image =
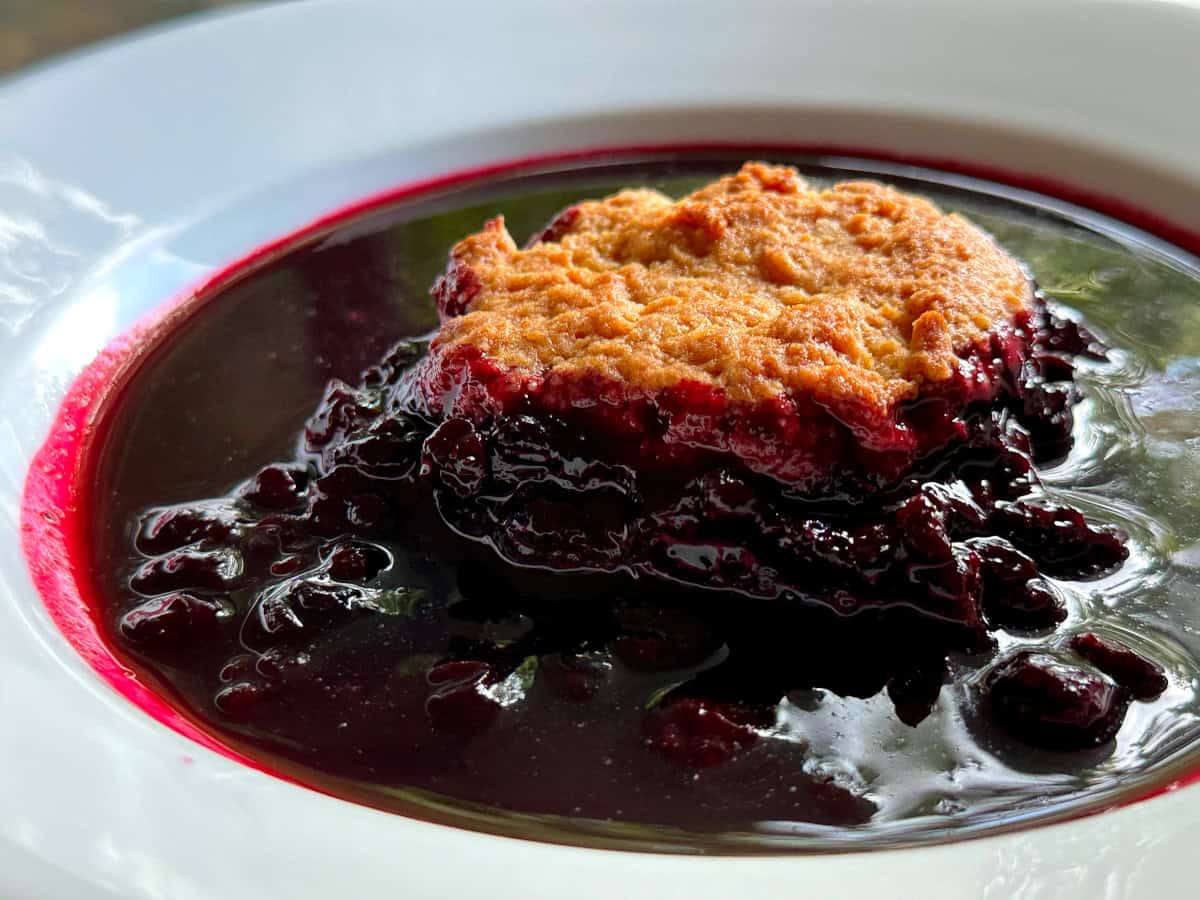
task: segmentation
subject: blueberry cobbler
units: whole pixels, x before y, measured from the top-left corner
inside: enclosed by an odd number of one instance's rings
[[[986,648],[989,626],[1053,627],[1065,613],[1039,571],[1092,577],[1118,565],[1125,556],[1121,534],[1089,523],[1078,513],[1035,503],[1033,461],[1059,459],[1070,446],[1073,358],[1103,352],[1077,325],[1049,316],[1021,267],[980,230],[918,198],[870,182],[843,183],[823,192],[809,190],[794,170],[752,164],[676,202],[655,191],[633,191],[567,208],[526,249],[518,249],[498,218],[454,247],[447,273],[433,287],[443,323],[424,358],[407,371],[382,373],[382,423],[398,412],[437,425],[422,447],[421,470],[447,523],[517,565],[627,573],[851,616],[867,611],[923,618],[958,650]],[[323,423],[339,416],[336,398],[309,437],[308,449],[333,466],[342,446]]]
[[[513,234],[500,214],[458,239],[431,290],[439,325],[418,338],[419,301],[402,262],[420,241],[393,223],[302,246],[249,277],[153,355],[117,409],[96,476],[105,490],[95,552],[111,641],[139,672],[224,741],[305,783],[370,804],[491,829],[500,815],[534,836],[637,834],[826,836],[900,825],[998,821],[1004,808],[1081,795],[1121,773],[1168,710],[1192,702],[1179,687],[1187,653],[1146,639],[1114,599],[1149,565],[1139,530],[1059,477],[1103,443],[1102,402],[1076,376],[1120,371],[1122,362],[1077,316],[1047,300],[1033,274],[981,226],[916,194],[864,178],[807,180],[790,167],[747,162],[732,174],[689,175],[684,192],[641,186],[570,202],[539,229]],[[201,397],[253,394],[233,420]],[[208,372],[196,367],[220,345],[228,361]],[[292,352],[322,360],[314,369],[285,362]]]

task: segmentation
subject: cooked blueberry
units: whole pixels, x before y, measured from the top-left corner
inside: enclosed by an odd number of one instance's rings
[[[327,467],[346,464],[353,465],[370,475],[382,478],[396,478],[406,476],[412,471],[416,463],[417,451],[429,433],[429,428],[420,427],[411,417],[397,414],[375,422],[363,434],[332,445],[323,456]]]
[[[257,658],[253,667],[258,674],[271,681],[294,681],[305,676],[308,672],[311,661],[311,655],[303,650],[272,648]]]
[[[432,296],[443,318],[451,318],[462,314],[481,289],[482,285],[474,269],[458,260],[452,258],[445,273],[437,279],[431,291]]]
[[[119,625],[122,634],[132,642],[141,646],[154,647],[172,646],[186,642],[200,640],[212,633],[221,620],[229,617],[230,609],[219,600],[184,592],[179,592],[145,601],[127,612],[121,617]]]
[[[580,215],[579,206],[568,206],[556,215],[542,231],[536,233],[529,238],[526,247],[542,242],[556,242],[561,240],[564,235],[568,233]]]
[[[921,560],[948,561],[952,556],[951,540],[945,526],[946,505],[924,493],[919,493],[902,503],[895,514],[899,537],[906,548]]]
[[[232,515],[217,505],[192,508],[171,508],[151,513],[143,522],[136,537],[136,543],[139,550],[150,555],[158,555],[203,541],[220,542],[228,537],[233,526]]]
[[[1025,742],[1047,749],[1074,750],[1098,746],[1110,740],[1120,728],[1130,701],[1129,692],[1106,675],[1094,669],[1072,664],[1046,652],[1023,650],[997,663],[985,681],[986,704],[991,716],[997,723]]]
[[[1014,591],[992,606],[994,617],[992,621],[1005,627],[1037,631],[1052,628],[1065,620],[1068,612],[1060,595],[1044,578],[1039,577],[1030,580],[1018,591]]]
[[[761,516],[761,498],[759,492],[743,477],[727,469],[723,469],[706,474],[699,482],[701,494],[700,501],[706,513],[715,518],[754,522]]]
[[[223,548],[209,551],[193,550],[180,550],[152,560],[142,565],[131,578],[131,585],[135,591],[148,595],[160,594],[182,589],[224,590],[233,586],[241,575],[243,567],[241,555],[235,549]]]
[[[469,496],[478,490],[487,474],[486,449],[478,432],[467,419],[453,418],[445,421],[426,439],[423,448],[423,465],[437,477],[441,484],[460,496]]]
[[[1039,334],[1039,344],[1047,350],[1063,353],[1074,356],[1085,356],[1097,359],[1106,359],[1106,353],[1103,346],[1087,328],[1075,321],[1052,312],[1047,314],[1045,330]]]
[[[222,689],[214,696],[214,703],[221,712],[234,719],[245,719],[252,716],[265,698],[270,694],[270,690],[263,684],[249,681],[239,681]]]
[[[1035,458],[1040,464],[1063,458],[1072,446],[1072,430],[1074,422],[1072,407],[1078,400],[1078,393],[1073,384],[1048,384],[1038,382],[1025,387],[1021,420],[1030,433]]]
[[[306,479],[305,473],[298,468],[272,465],[262,468],[252,481],[242,489],[241,494],[243,499],[265,509],[276,510],[287,510],[295,507],[300,501]]]
[[[622,496],[610,491],[595,491],[584,504],[570,493],[554,491],[541,494],[519,496],[496,512],[503,525],[503,538],[496,543],[510,558],[536,561],[550,554],[559,559],[559,568],[577,568],[610,569],[620,564],[626,556],[626,505]]]
[[[947,673],[945,658],[914,663],[895,675],[887,684],[887,692],[894,705],[897,718],[911,727],[915,727],[929,716],[937,702]]]
[[[296,609],[293,595],[285,590],[276,590],[263,597],[257,607],[259,623],[268,634],[298,630],[304,627],[304,623]]]
[[[991,627],[1036,630],[1054,627],[1066,618],[1067,610],[1058,594],[1038,574],[1038,567],[1030,557],[1019,551],[1002,537],[974,538],[967,543],[980,556],[984,610]]]
[[[1046,352],[1034,354],[1033,359],[1037,366],[1041,377],[1048,381],[1063,381],[1070,380],[1074,377],[1075,367],[1068,356],[1057,353]]]
[[[1007,584],[1022,584],[1029,579],[1038,576],[1037,564],[1027,555],[1019,551],[1007,540],[997,537],[973,538],[966,543],[979,555],[984,574],[987,578]]]
[[[309,562],[304,556],[285,556],[270,565],[270,574],[279,577],[286,577],[294,574],[307,566]]]
[[[231,682],[244,680],[255,670],[255,657],[252,653],[237,653],[225,661],[218,672],[218,681],[226,684]]]
[[[397,342],[391,347],[381,362],[380,367],[386,375],[386,380],[393,381],[398,375],[411,366],[424,354],[428,346],[428,342],[421,339],[405,339]]]
[[[309,421],[305,430],[305,446],[310,452],[314,452],[358,428],[371,419],[376,412],[368,396],[363,392],[354,389],[336,379],[330,383],[316,414]]]
[[[339,581],[364,582],[371,580],[391,563],[390,554],[381,547],[361,542],[345,542],[334,547],[327,560],[327,569],[332,578]]]
[[[1114,641],[1104,639],[1091,632],[1085,632],[1072,638],[1069,645],[1075,652],[1130,691],[1134,698],[1144,701],[1151,700],[1162,694],[1168,686],[1168,680],[1162,667],[1129,648]]]
[[[979,558],[973,551],[960,549],[954,552],[949,560],[942,562],[910,562],[905,569],[908,585],[914,589],[911,602],[915,607],[939,620],[963,626],[973,631],[983,631],[980,601],[983,589],[981,583]]]
[[[759,735],[754,723],[756,716],[746,709],[735,704],[719,703],[688,697],[670,699],[665,705],[650,711],[646,716],[643,731],[646,746],[661,754],[672,761],[690,768],[707,768],[726,762],[755,743]]]
[[[538,418],[530,415],[515,415],[503,419],[496,424],[492,448],[496,458],[496,468],[503,471],[513,479],[561,468],[562,454],[556,451],[550,431],[566,430],[564,426],[547,417]]]
[[[318,577],[300,577],[271,588],[262,593],[256,608],[258,623],[267,634],[283,634],[317,626],[323,623],[327,626],[344,621],[348,613],[372,608],[367,602],[368,594],[365,589],[351,585],[327,582]]]
[[[1092,526],[1078,509],[1055,504],[1018,501],[995,509],[991,518],[992,523],[1005,537],[1035,560],[1051,574],[1067,577],[1094,577],[1113,570],[1127,558],[1126,535],[1114,526]]]

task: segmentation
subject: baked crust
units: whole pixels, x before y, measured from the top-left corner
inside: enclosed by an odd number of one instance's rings
[[[432,350],[448,359],[470,350],[506,371],[538,379],[591,376],[650,393],[688,383],[716,388],[733,406],[798,396],[884,415],[898,402],[918,396],[925,384],[947,381],[958,372],[964,357],[1033,306],[1033,291],[1024,270],[981,229],[923,199],[865,180],[813,191],[791,167],[751,163],[678,201],[652,190],[630,190],[568,208],[528,247],[518,248],[499,217],[455,246],[448,271],[433,289],[444,320]]]

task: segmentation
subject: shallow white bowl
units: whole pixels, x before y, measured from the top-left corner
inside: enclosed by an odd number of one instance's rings
[[[25,471],[73,374],[138,316],[254,247],[367,193],[501,160],[599,147],[689,142],[786,143],[952,161],[1133,211],[1162,235],[1186,241],[1200,229],[1200,119],[1194,115],[1200,10],[1188,4],[1129,0],[889,3],[749,0],[733,3],[615,0],[556,6],[532,0],[411,6],[343,1],[285,5],[214,17],[89,53],[0,85],[0,505],[0,895],[13,898],[468,897],[880,897],[1193,897],[1189,856],[1200,821],[1200,787],[1082,819],[1009,835],[918,849],[802,857],[694,858],[571,849],[459,831],[346,804],[241,767],[149,719],[93,672],[52,623],[31,584],[19,547],[18,512]]]

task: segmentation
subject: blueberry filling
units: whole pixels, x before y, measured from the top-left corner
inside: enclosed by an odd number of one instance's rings
[[[423,341],[396,339],[428,329],[429,319],[375,327],[393,308],[399,239],[356,238],[293,251],[196,319],[210,347],[246,344],[229,368],[240,392],[274,376],[261,357],[287,360],[296,321],[317,349],[290,380],[295,392],[262,404],[253,453],[228,454],[205,434],[244,434],[190,374],[206,369],[204,341],[169,347],[148,371],[173,370],[201,411],[195,428],[174,412],[183,398],[136,383],[105,450],[103,593],[104,626],[133,666],[209,730],[249,755],[335,794],[409,812],[408,789],[473,809],[680,827],[690,834],[779,823],[878,829],[920,818],[989,819],[997,789],[1032,798],[1064,790],[1044,773],[1090,772],[1106,759],[1123,778],[1160,750],[1150,719],[1189,694],[1180,657],[1162,656],[1118,603],[1146,570],[1147,541],[1137,522],[1076,500],[1069,477],[1096,442],[1096,375],[1122,366],[1084,326],[1046,304],[963,356],[965,379],[897,410],[895,443],[854,450],[854,413],[795,401],[788,415],[828,456],[808,482],[777,479],[796,468],[770,460],[777,422],[729,410],[710,392],[687,384],[662,397],[622,396],[619,385],[583,380],[533,398],[516,393],[486,416],[464,407],[444,417],[413,401],[412,376],[429,357]],[[254,304],[279,296],[281,337],[253,331]],[[176,469],[144,474],[180,446]],[[293,410],[285,427],[269,424],[276,408]],[[753,465],[737,455],[753,444]]]
[[[846,483],[835,495],[800,495],[768,477],[702,454],[673,473],[638,471],[601,435],[521,407],[480,424],[457,416],[435,423],[405,407],[405,374],[420,360],[422,345],[402,342],[354,386],[333,382],[305,429],[299,458],[264,468],[225,498],[148,513],[134,543],[148,557],[129,582],[146,600],[122,618],[121,631],[142,647],[179,642],[189,630],[201,637],[230,617],[222,596],[233,590],[254,593],[253,609],[241,627],[261,653],[287,646],[296,636],[382,611],[399,600],[373,583],[392,561],[385,544],[423,521],[435,522],[458,553],[500,573],[506,566],[614,578],[614,593],[633,582],[640,597],[656,588],[709,595],[691,602],[701,607],[740,605],[753,610],[754,628],[770,631],[790,616],[824,629],[831,615],[858,633],[890,628],[908,636],[912,658],[894,652],[887,690],[902,721],[916,725],[936,701],[947,654],[989,654],[997,628],[1029,634],[1055,629],[1068,613],[1049,577],[1090,580],[1115,570],[1126,557],[1124,534],[1043,497],[1034,460],[1058,460],[1070,447],[1072,382],[1048,382],[1043,374],[1066,375],[1072,354],[1100,355],[1103,349],[1079,325],[1040,308],[1028,325],[1029,357],[992,403],[971,405],[955,417],[946,403],[906,413],[911,425],[962,436],[919,460],[916,468],[885,484]],[[606,636],[627,664],[671,669],[696,665],[724,642],[739,654],[762,642],[749,633],[731,645],[731,631],[649,606],[590,635],[585,628],[603,612],[581,614],[578,626],[543,626],[539,615],[523,643],[563,654]],[[653,711],[649,744],[674,760],[710,766],[754,738],[736,692],[708,711],[703,695],[672,700],[674,712]],[[484,727],[499,704],[491,695],[520,657],[508,653],[499,658],[451,657],[432,664],[427,712],[437,727],[469,733]],[[1031,743],[1057,747],[1110,737],[1124,715],[1123,691],[1109,691],[1104,727],[1023,727],[1024,705],[993,697],[1014,690],[1012,674],[987,682],[997,722]],[[1083,677],[1060,667],[1026,665],[1025,694],[1069,692]],[[1103,649],[1094,636],[1077,639],[1104,671],[1136,669],[1134,651]],[[775,672],[756,675],[779,696],[821,679]],[[257,696],[268,697],[274,684],[269,677],[255,683]],[[724,641],[700,638],[695,631],[723,631]],[[571,610],[553,610],[552,619],[570,618]],[[222,707],[235,702],[224,687]]]

